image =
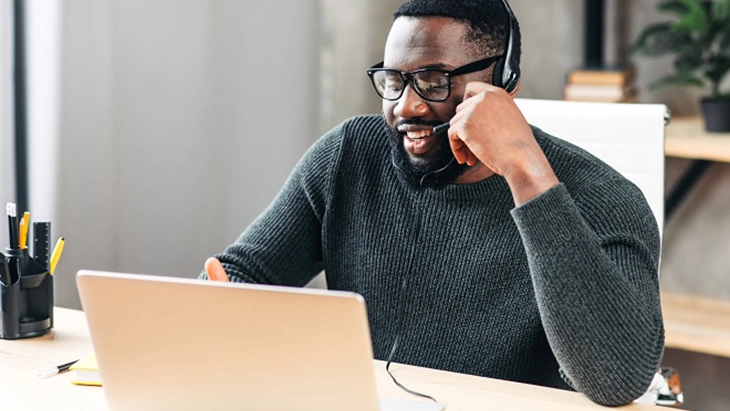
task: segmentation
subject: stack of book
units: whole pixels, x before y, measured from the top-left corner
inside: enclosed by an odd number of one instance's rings
[[[606,69],[579,69],[568,72],[566,85],[564,91],[564,100],[579,101],[610,102],[637,102],[637,89],[634,84],[635,72],[635,67],[627,67],[629,68]]]

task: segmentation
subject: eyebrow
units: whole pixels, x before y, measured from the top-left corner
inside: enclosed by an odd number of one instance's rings
[[[442,63],[432,63],[434,64],[424,65],[426,66],[421,66],[412,70],[406,70],[408,71],[397,69],[399,68],[388,67],[384,65],[382,66],[385,68],[393,70],[409,72],[410,71],[426,69],[433,69],[449,71],[453,70],[454,68]]]
[[[421,68],[436,69],[447,70],[451,70],[454,69],[449,67],[449,66],[442,63],[435,63],[437,64],[432,64],[421,67]]]

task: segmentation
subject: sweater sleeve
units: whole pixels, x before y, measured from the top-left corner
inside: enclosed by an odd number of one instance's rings
[[[639,189],[624,179],[611,179],[586,189],[572,197],[564,185],[560,184],[512,211],[526,251],[537,302],[547,338],[561,368],[561,373],[569,384],[600,405],[619,405],[629,403],[644,393],[659,365],[663,351],[664,335],[658,284],[659,235],[655,219]]]
[[[310,148],[294,169],[279,194],[263,213],[240,235],[238,239],[223,252],[214,256],[220,260],[231,281],[277,285],[304,286],[318,273],[324,268],[322,248],[322,223],[328,200],[332,175],[336,158],[339,153],[342,127],[338,127],[329,132]],[[208,279],[206,273],[201,272],[199,279]]]

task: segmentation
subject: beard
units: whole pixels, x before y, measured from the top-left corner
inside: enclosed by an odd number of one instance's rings
[[[438,139],[434,154],[429,157],[415,158],[406,151],[403,142],[405,135],[397,131],[397,127],[403,124],[434,126],[441,124],[437,122],[414,119],[407,122],[401,120],[394,129],[385,121],[385,128],[391,150],[391,159],[399,174],[409,185],[416,189],[430,188],[435,189],[441,189],[452,183],[467,170],[468,166],[464,164],[460,164],[456,161],[449,144],[447,132],[435,137]]]

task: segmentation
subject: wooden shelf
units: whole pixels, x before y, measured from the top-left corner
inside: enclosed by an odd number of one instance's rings
[[[709,299],[697,296],[662,292],[662,306],[665,328],[665,343],[666,347],[726,357],[730,358],[730,302]]]
[[[730,162],[730,133],[709,133],[705,131],[703,121],[700,117],[678,117],[672,119],[666,129],[665,152],[666,156],[682,158],[708,160],[722,162]]]

